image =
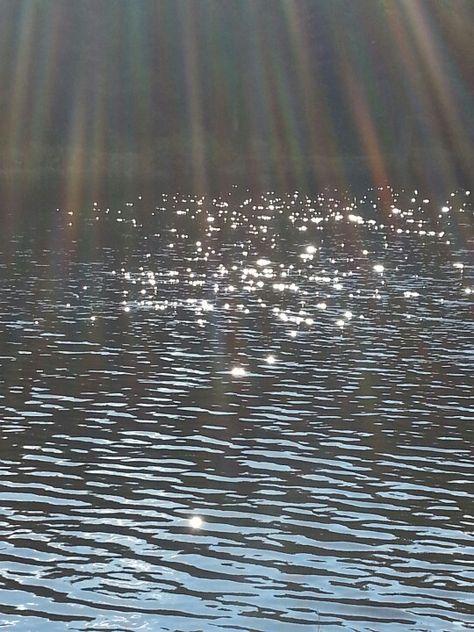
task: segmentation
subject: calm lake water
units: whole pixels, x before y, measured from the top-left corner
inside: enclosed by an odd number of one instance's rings
[[[454,631],[474,628],[474,570],[472,354],[473,345],[472,212],[469,191],[449,191],[435,199],[416,191],[371,190],[357,196],[329,191],[309,197],[301,193],[255,195],[237,188],[218,198],[170,194],[126,200],[109,208],[99,203],[83,209],[31,209],[31,223],[4,225],[0,255],[0,580],[0,628],[21,632],[106,630],[163,632],[394,631]]]

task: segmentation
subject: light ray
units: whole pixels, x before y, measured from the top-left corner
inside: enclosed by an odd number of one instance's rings
[[[25,123],[29,124],[31,116],[30,105],[32,66],[36,57],[34,48],[35,44],[35,32],[37,16],[37,5],[33,3],[22,3],[18,20],[17,31],[17,39],[15,43],[16,57],[13,63],[14,67],[13,76],[14,78],[9,106],[8,143],[11,153],[16,154],[19,148],[24,147]]]
[[[207,146],[204,127],[203,99],[201,91],[202,81],[200,59],[200,49],[198,35],[193,17],[192,6],[189,2],[179,6],[182,25],[182,36],[187,94],[187,104],[190,153],[193,171],[193,182],[196,192],[207,191]]]
[[[454,149],[462,162],[469,162],[472,150],[466,143],[466,127],[463,123],[463,116],[457,105],[457,99],[453,99],[453,77],[454,71],[448,50],[437,31],[435,23],[422,3],[403,0],[403,5],[414,35],[415,44],[423,64],[423,69],[432,87],[435,96],[438,116],[441,120],[437,127],[437,131],[440,140],[454,145]],[[443,131],[446,127],[449,138],[443,138]]]

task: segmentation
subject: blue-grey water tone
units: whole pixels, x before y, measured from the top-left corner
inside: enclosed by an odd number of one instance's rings
[[[471,195],[464,190],[431,197],[416,191],[370,190],[359,196],[328,191],[311,197],[298,192],[258,195],[237,189],[217,198],[182,195],[140,196],[109,207],[100,202],[83,209],[39,210],[30,223],[4,225],[0,256],[0,628],[17,632],[51,632],[96,630],[168,632],[453,631],[474,628],[473,408],[472,237]]]

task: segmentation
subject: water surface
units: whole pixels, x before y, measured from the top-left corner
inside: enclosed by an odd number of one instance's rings
[[[237,189],[216,198],[175,194],[131,199],[109,208],[100,202],[83,209],[59,208],[4,234],[0,255],[0,501],[0,627],[21,632],[76,630],[191,632],[221,630],[249,632],[355,630],[359,631],[458,630],[474,628],[473,587],[472,294],[472,214],[469,191],[454,191],[433,199],[416,191],[370,190],[359,196],[328,191],[311,197],[298,192],[257,195]]]

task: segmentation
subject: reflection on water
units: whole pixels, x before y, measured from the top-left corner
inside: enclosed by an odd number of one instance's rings
[[[97,630],[158,631],[453,630],[473,627],[472,470],[472,283],[470,263],[472,230],[469,192],[448,193],[446,199],[429,200],[416,192],[370,191],[360,198],[329,193],[310,198],[298,193],[254,196],[236,189],[216,199],[165,194],[157,200],[137,199],[114,208],[58,209],[44,231],[26,230],[2,244],[0,263],[0,359],[1,461],[0,628],[28,631]]]

